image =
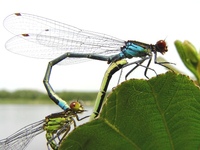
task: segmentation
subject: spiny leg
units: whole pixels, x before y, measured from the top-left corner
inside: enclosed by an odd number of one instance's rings
[[[126,74],[125,79],[126,81],[131,72],[137,68],[139,66],[146,68],[146,66],[140,64],[136,64],[138,65],[132,69]],[[148,68],[148,69],[153,71],[156,75],[157,77],[157,74],[155,70],[151,68]],[[148,78],[148,77],[147,76],[147,78]]]
[[[177,65],[175,63],[169,62],[157,62],[157,53],[155,51],[154,62],[154,63],[162,66],[168,69],[168,70],[172,70],[170,71],[174,72],[172,69],[164,65],[165,64],[170,64]]]
[[[125,67],[133,64],[135,64],[137,65],[133,68],[126,74],[125,79],[126,81],[127,79],[127,78],[133,70],[134,70],[144,62],[146,60],[139,60],[139,61],[131,63],[125,66]]]
[[[149,67],[151,61],[151,57],[145,57],[139,60],[128,64],[122,67],[124,68],[133,64],[135,64],[137,65],[133,68],[126,74],[125,78],[127,81],[128,76],[138,67],[140,66],[146,68],[144,74],[146,78],[148,78],[146,74],[148,69],[151,70],[157,75],[156,71],[154,69],[150,68]],[[149,61],[147,65],[147,66],[142,65],[142,63],[146,60],[149,59]]]
[[[79,121],[80,121],[86,118],[90,117],[91,116],[86,116],[82,118],[79,118],[77,114],[75,114],[76,119]],[[75,121],[74,122],[75,124]]]
[[[152,58],[152,53],[150,56],[149,54],[149,58],[148,56],[149,60],[145,70],[144,74],[147,79],[149,79],[147,75],[147,71],[149,68],[149,66],[151,62]],[[154,72],[155,72],[155,71],[154,70]]]
[[[59,146],[63,140],[69,132],[71,128],[71,127],[68,123],[68,128],[65,128],[65,132],[61,139],[59,141]]]

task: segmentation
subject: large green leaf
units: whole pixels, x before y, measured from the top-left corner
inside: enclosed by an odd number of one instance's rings
[[[62,150],[120,150],[149,149],[173,149],[184,150],[182,149],[192,150],[200,148],[200,91],[198,87],[193,84],[193,82],[183,75],[179,75],[169,72],[163,75],[160,75],[149,80],[138,80],[134,79],[124,82],[115,89],[113,91],[109,96],[104,106],[99,118],[81,126],[76,129],[66,138],[61,147]]]

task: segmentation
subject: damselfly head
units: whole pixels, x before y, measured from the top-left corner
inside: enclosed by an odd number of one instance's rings
[[[155,48],[156,46],[156,51],[162,53],[163,54],[168,51],[167,45],[165,41],[166,40],[160,40],[156,43]]]
[[[83,108],[82,104],[79,102],[77,101],[75,101],[70,104],[70,108],[75,112],[80,112],[78,113],[85,111]]]

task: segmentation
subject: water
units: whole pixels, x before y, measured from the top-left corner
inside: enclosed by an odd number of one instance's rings
[[[44,119],[44,117],[52,113],[61,112],[62,110],[56,105],[46,105],[48,104],[42,105],[30,105],[32,104],[24,105],[13,105],[7,104],[9,105],[0,105],[0,139],[3,139],[9,136],[18,130],[27,125],[43,119]],[[27,147],[26,150],[47,150],[45,135],[44,131],[43,133],[35,137],[30,143]],[[84,107],[84,109],[89,110],[79,115],[80,117],[81,118],[92,113],[92,107]],[[87,118],[80,122],[77,121],[77,125],[79,125],[89,120],[89,118]]]

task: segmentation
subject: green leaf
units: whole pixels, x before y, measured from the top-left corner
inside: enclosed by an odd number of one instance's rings
[[[159,149],[163,150],[168,149],[187,150],[192,149],[192,150],[200,148],[200,91],[198,87],[194,85],[192,81],[182,74],[177,75],[169,71],[168,73],[155,77],[149,80],[138,80],[134,79],[124,82],[115,89],[113,91],[109,96],[98,119],[85,124],[77,128],[71,133],[69,135],[62,144],[61,150],[124,150],[153,149],[151,150]]]

